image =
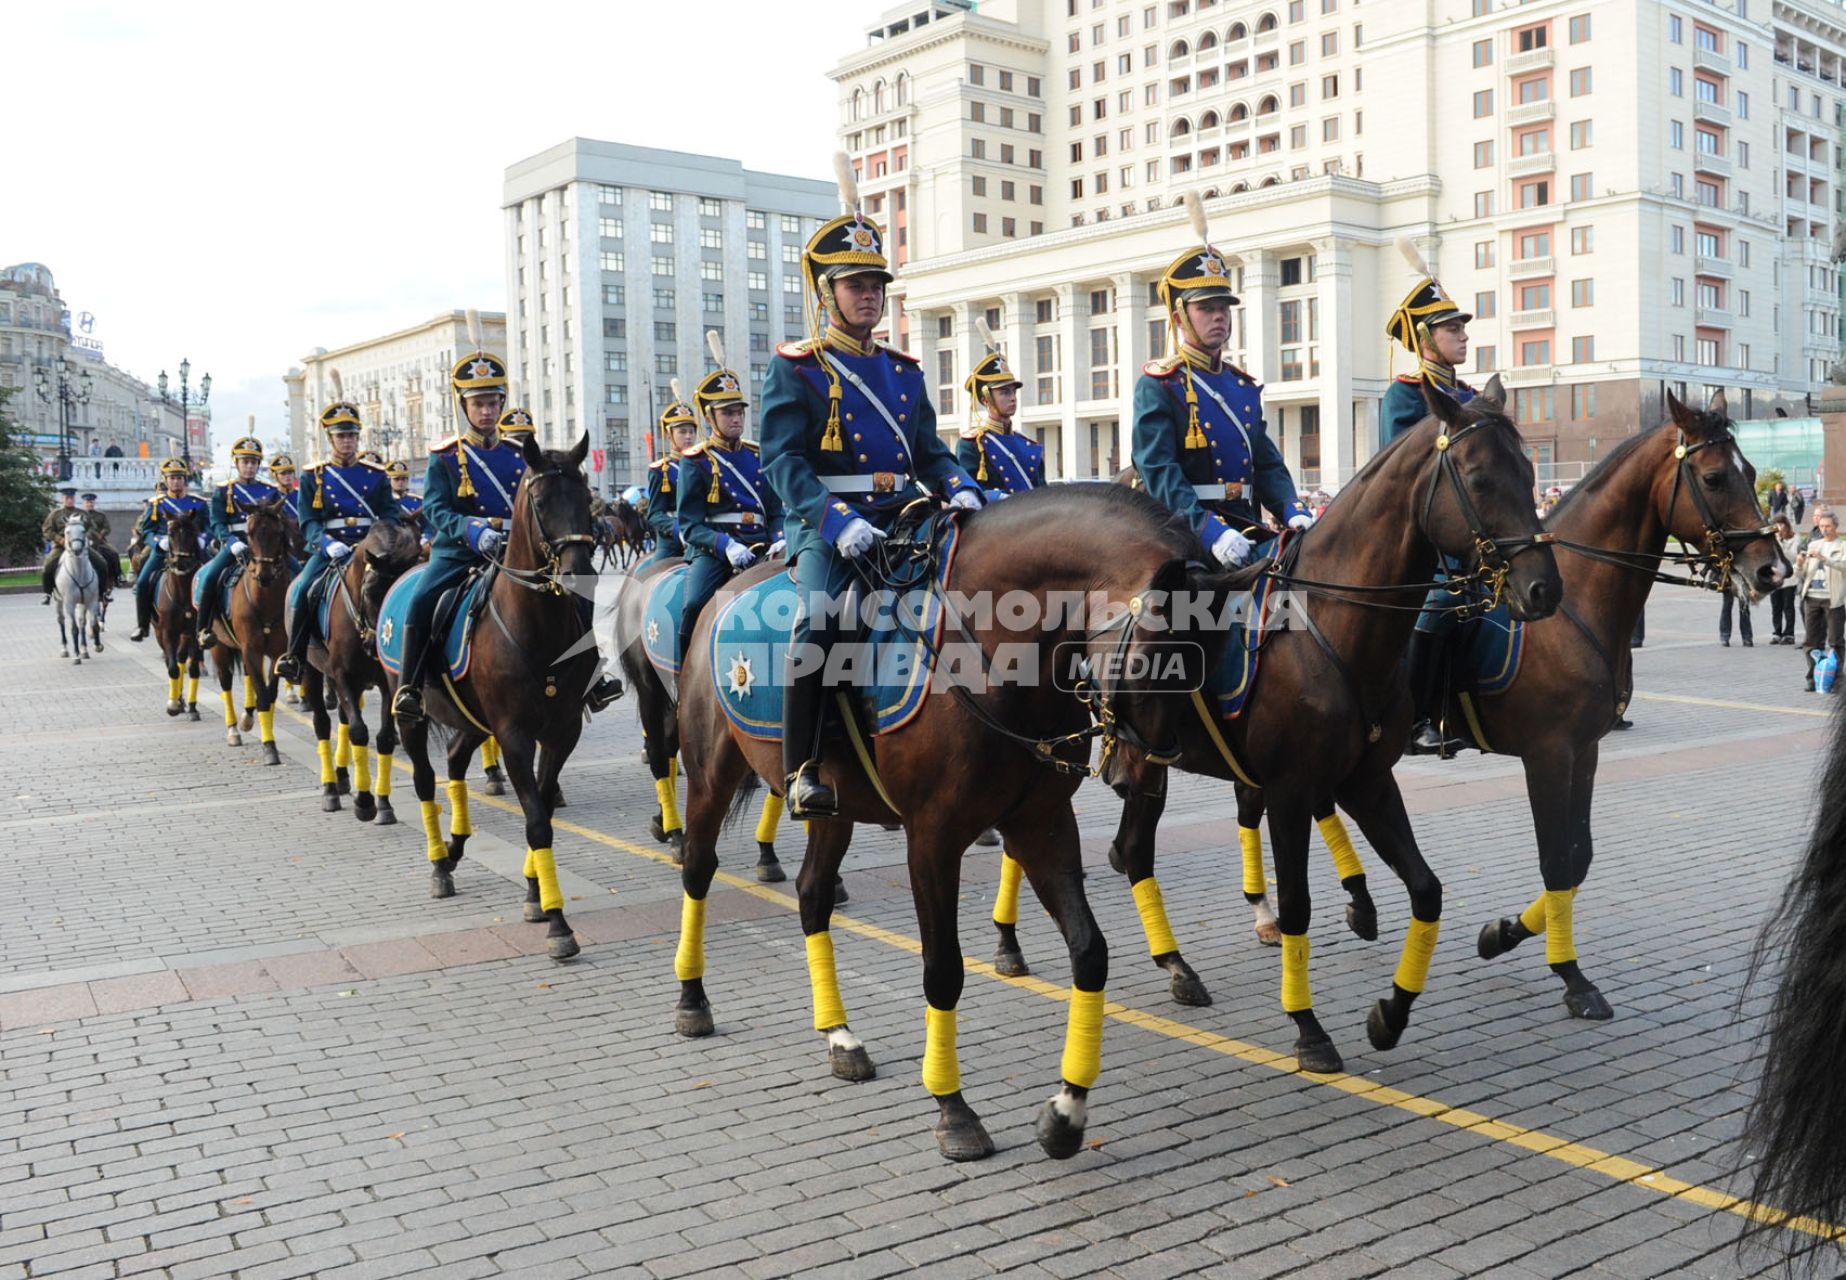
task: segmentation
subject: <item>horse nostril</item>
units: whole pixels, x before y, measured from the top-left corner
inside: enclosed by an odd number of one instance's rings
[[[1548,584],[1542,580],[1533,582],[1528,593],[1528,602],[1535,611],[1543,611],[1549,608],[1551,592]]]

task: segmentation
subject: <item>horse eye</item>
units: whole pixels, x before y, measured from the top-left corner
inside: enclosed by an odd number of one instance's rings
[[[1707,488],[1715,491],[1723,487],[1725,476],[1722,471],[1703,474],[1702,480]]]

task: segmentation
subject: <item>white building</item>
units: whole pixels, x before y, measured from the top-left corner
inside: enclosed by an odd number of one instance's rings
[[[345,396],[359,407],[363,426],[361,447],[375,449],[387,459],[408,458],[419,475],[431,444],[457,431],[449,378],[455,362],[474,348],[469,336],[464,309],[441,313],[422,324],[332,350],[317,348],[284,376],[288,405],[288,448],[299,466],[326,456],[326,440],[318,425],[319,413],[335,398],[331,373],[338,371]],[[504,313],[480,312],[483,343],[490,352],[505,355],[507,334]],[[508,406],[521,405],[519,382],[514,379]]]
[[[954,0],[931,0],[887,13],[832,73],[840,92],[841,131],[877,217],[900,229],[906,259],[893,324],[928,367],[946,428],[958,416],[979,313],[1000,333],[1025,384],[1021,422],[1047,441],[1054,475],[1103,476],[1125,462],[1134,376],[1165,341],[1150,282],[1191,238],[1178,198],[1188,188],[1206,195],[1216,244],[1234,260],[1239,296],[1230,357],[1265,382],[1268,422],[1303,485],[1346,478],[1377,447],[1377,404],[1393,371],[1409,372],[1409,357],[1389,351],[1382,326],[1414,278],[1394,242],[1410,236],[1473,321],[1472,382],[1501,371],[1541,472],[1571,477],[1635,426],[1659,421],[1664,390],[1728,389],[1735,417],[1760,416],[1819,390],[1839,356],[1840,97],[1846,14],[1834,0],[1456,0],[1360,5],[1354,0],[990,0],[973,13]]]
[[[511,376],[526,395],[544,443],[559,448],[590,432],[592,480],[603,493],[640,481],[656,444],[654,428],[676,375],[687,395],[710,366],[703,334],[713,328],[724,336],[728,364],[748,376],[754,408],[774,345],[805,332],[799,254],[818,223],[839,212],[835,184],[746,170],[736,161],[577,138],[508,167],[504,183]]]

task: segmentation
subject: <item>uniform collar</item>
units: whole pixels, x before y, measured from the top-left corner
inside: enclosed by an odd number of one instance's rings
[[[470,425],[463,437],[466,443],[476,448],[482,449],[495,447],[500,442],[496,430],[496,438],[491,442],[476,428]]]
[[[875,353],[877,345],[876,338],[870,338],[863,345],[840,329],[830,326],[823,336],[823,344],[844,354],[856,356],[868,356]]]
[[[1013,434],[1014,430],[1010,420],[1000,420],[990,414],[986,415],[982,425],[984,431],[1007,435]]]
[[[1197,348],[1182,340],[1179,345],[1179,353],[1186,364],[1195,370],[1205,372],[1217,372],[1223,369],[1222,350],[1216,360]]]
[[[1452,398],[1458,398],[1459,386],[1453,366],[1421,356],[1419,360],[1421,373],[1433,386]]]
[[[706,438],[706,447],[726,452],[734,452],[741,447],[741,436],[736,443],[727,442],[720,434],[714,432]]]

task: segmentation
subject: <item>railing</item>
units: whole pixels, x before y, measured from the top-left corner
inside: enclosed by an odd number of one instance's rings
[[[119,492],[152,493],[159,485],[161,460],[149,458],[100,458],[84,456],[71,458],[72,474],[69,485],[94,489],[98,492]],[[57,459],[52,458],[40,461],[35,470],[56,480],[58,471]]]
[[[1732,165],[1728,158],[1700,150],[1695,152],[1694,163],[1695,170],[1728,178],[1732,173]]]
[[[1553,66],[1555,61],[1555,51],[1547,47],[1512,55],[1507,58],[1504,66],[1505,74],[1516,75]]]
[[[1723,308],[1699,306],[1695,310],[1695,323],[1700,326],[1719,327],[1730,327],[1733,323],[1733,316],[1730,310]]]
[[[1509,326],[1512,330],[1551,327],[1556,323],[1553,309],[1534,309],[1525,311],[1516,311],[1510,314]]]
[[[1554,257],[1546,256],[1514,260],[1508,265],[1509,279],[1518,279],[1555,274]]]
[[[1732,263],[1722,259],[1700,255],[1695,258],[1695,274],[1729,279],[1733,273]]]
[[[1726,76],[1730,75],[1734,69],[1731,63],[1721,54],[1710,50],[1694,48],[1694,65]]]
[[[1508,126],[1517,126],[1554,118],[1556,111],[1555,101],[1547,100],[1517,105],[1508,109],[1506,116]]]
[[[1508,162],[1507,169],[1509,176],[1520,177],[1539,173],[1554,172],[1556,165],[1556,159],[1554,153],[1545,153],[1515,157]]]
[[[1718,104],[1696,99],[1693,105],[1695,119],[1728,126],[1731,121],[1731,114],[1728,109]]]

